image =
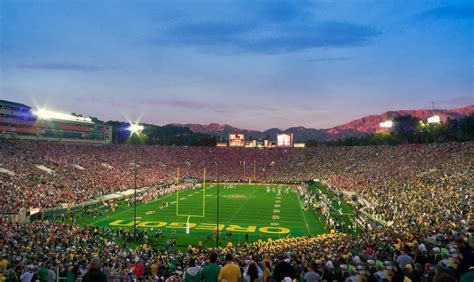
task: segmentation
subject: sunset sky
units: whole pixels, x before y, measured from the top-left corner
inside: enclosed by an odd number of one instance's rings
[[[360,1],[354,0],[332,1],[140,1],[121,1],[0,0],[0,98],[38,107],[93,116],[106,120],[136,120],[160,125],[170,123],[226,123],[237,127],[260,130],[275,127],[283,129],[292,126],[327,128],[370,114],[377,114],[388,110],[430,108],[433,100],[436,108],[453,108],[474,104],[474,7],[471,1]]]

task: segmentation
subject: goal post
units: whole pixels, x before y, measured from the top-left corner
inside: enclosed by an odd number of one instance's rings
[[[250,180],[256,181],[256,175],[257,169],[256,164],[256,160],[253,161],[252,171],[249,174],[247,171],[247,165],[245,159],[243,162],[243,178],[244,180],[247,179],[249,180],[249,183],[251,183]]]

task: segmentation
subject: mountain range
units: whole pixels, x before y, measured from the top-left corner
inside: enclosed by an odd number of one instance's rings
[[[237,128],[227,124],[212,123],[207,125],[197,124],[170,124],[174,126],[187,127],[197,133],[202,133],[217,136],[223,140],[227,139],[230,133],[240,133],[246,135],[246,139],[251,138],[255,139],[264,138],[276,139],[277,133],[293,133],[295,142],[303,142],[309,140],[328,141],[347,138],[348,137],[357,137],[373,133],[380,129],[380,122],[391,120],[399,116],[411,115],[421,119],[426,119],[434,115],[439,115],[442,121],[445,122],[449,119],[460,118],[474,113],[474,105],[470,105],[462,108],[448,109],[438,109],[430,110],[426,109],[410,110],[404,110],[388,111],[382,114],[376,115],[371,115],[360,118],[332,128],[324,129],[307,128],[301,126],[288,128],[284,130],[277,128],[271,128],[264,131],[260,131],[247,129]]]

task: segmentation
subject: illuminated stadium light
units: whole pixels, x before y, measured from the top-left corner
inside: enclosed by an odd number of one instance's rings
[[[137,146],[135,146],[134,155],[134,162],[133,160],[134,168],[134,207],[133,226],[134,242],[137,242],[137,190],[137,186],[138,162],[138,151]],[[126,129],[131,132],[130,133],[130,137],[132,137],[136,132],[138,137],[139,136],[139,132],[143,130],[144,126],[139,124],[138,122],[133,123],[129,121],[129,127]]]
[[[52,120],[50,119],[57,120],[71,121],[89,123],[93,123],[91,119],[89,118],[76,116],[68,114],[51,111],[43,109],[39,109],[35,111],[34,110],[33,115],[35,115],[39,118],[37,119]]]
[[[441,123],[441,119],[439,115],[435,115],[433,116],[428,118],[427,122],[430,124],[432,124]]]
[[[137,123],[130,123],[130,126],[126,129],[131,132],[131,135],[133,135],[133,134],[143,130],[144,128],[144,126]]]
[[[381,122],[380,125],[381,128],[392,128],[393,124],[393,121],[389,120],[383,122]]]

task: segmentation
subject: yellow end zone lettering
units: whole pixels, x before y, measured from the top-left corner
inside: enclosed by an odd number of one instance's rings
[[[225,229],[228,231],[241,232],[254,233],[256,230],[257,226],[254,226],[242,227],[238,225],[230,225]]]
[[[186,229],[186,222],[173,222],[169,223],[160,221],[137,221],[137,226],[144,228],[157,228],[164,227],[172,229],[174,228],[179,229]],[[257,230],[257,226],[251,226],[243,227],[239,225],[235,225],[231,224],[227,226],[223,224],[219,224],[219,231],[224,231],[222,230],[237,232],[255,233]],[[283,227],[279,227],[274,226],[270,227],[262,227],[258,229],[259,232],[269,234],[286,234],[290,233],[290,229]],[[216,224],[204,223],[189,223],[189,228],[199,230],[207,230],[212,231],[216,230]],[[116,220],[109,223],[110,226],[128,227],[132,227],[134,224],[133,220],[129,221],[123,220]]]
[[[108,225],[115,226],[119,226],[126,227],[133,226],[134,224],[133,220],[129,223],[124,223],[123,224],[124,220],[116,220],[112,222]],[[141,221],[137,221],[137,225],[139,222]]]
[[[171,223],[165,227],[168,228],[182,228],[182,229],[186,228],[186,224],[188,224],[185,222],[173,222]],[[189,223],[189,228],[193,228],[196,227],[197,224],[195,223]]]
[[[145,221],[147,222],[142,222],[136,225],[140,227],[151,228],[156,228],[163,227],[167,225],[167,222],[153,221]]]
[[[201,223],[194,229],[201,230],[207,230],[212,231],[216,230],[216,224],[202,223]],[[219,224],[219,231],[225,230],[224,229],[225,225],[223,224]]]
[[[286,234],[290,233],[290,229],[282,227],[263,227],[258,230],[263,233],[274,234]]]

